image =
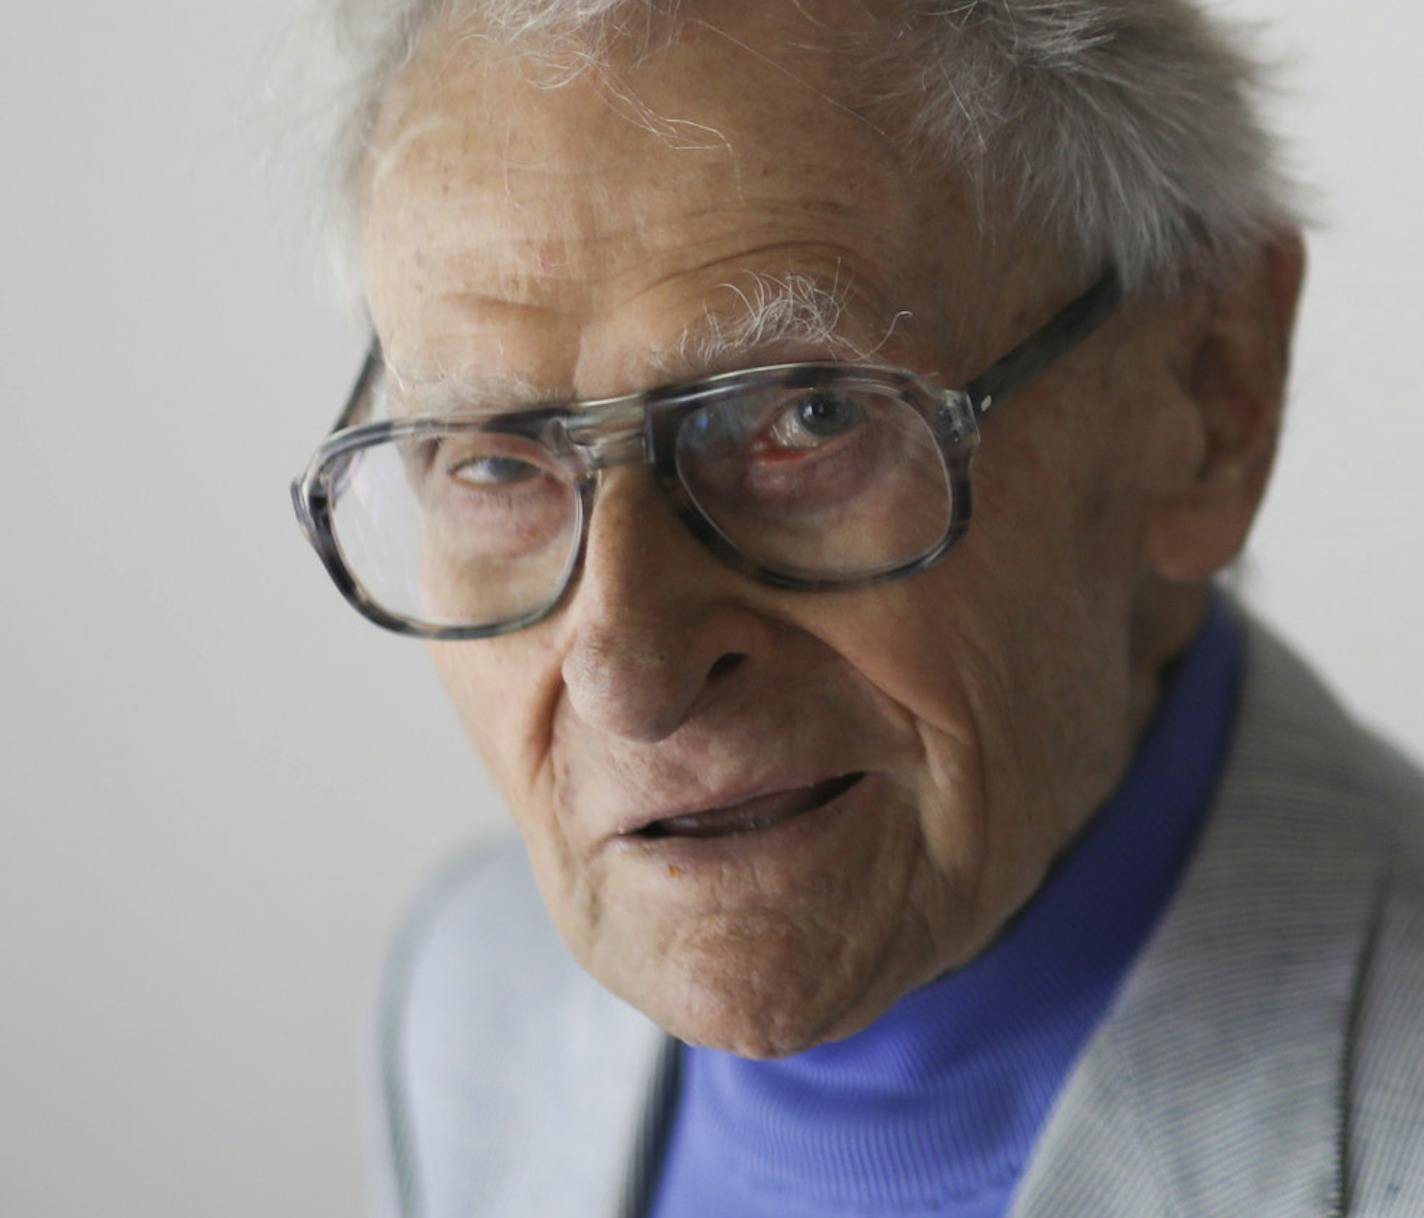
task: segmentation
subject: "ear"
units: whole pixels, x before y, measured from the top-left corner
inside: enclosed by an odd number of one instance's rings
[[[1286,384],[1296,308],[1304,267],[1304,250],[1298,232],[1276,235],[1228,277],[1197,289],[1197,301],[1183,310],[1181,331],[1176,342],[1174,373],[1199,429],[1199,465],[1155,507],[1148,525],[1147,550],[1148,564],[1159,577],[1176,582],[1203,582],[1229,563],[1244,544],[1264,492],[1274,458]]]

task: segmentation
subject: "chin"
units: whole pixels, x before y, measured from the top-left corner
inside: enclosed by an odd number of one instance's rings
[[[689,1044],[721,1050],[752,1059],[783,1058],[850,1035],[874,1021],[900,994],[884,991],[883,954],[838,943],[830,945],[778,914],[707,919],[656,954],[653,966],[629,976],[598,978],[673,1036]]]
[[[725,1001],[722,995],[704,993],[657,1023],[669,1034],[690,1045],[719,1050],[749,1059],[766,1060],[790,1057],[839,1038],[816,1013],[797,1008],[792,1004],[771,1004],[756,1010],[738,1008]]]
[[[659,1023],[669,1034],[690,1045],[719,1050],[749,1059],[764,1060],[784,1058],[810,1050],[836,1037],[830,1035],[816,1014],[799,1009],[792,1004],[772,1004],[757,1010],[738,1008],[717,994],[703,994]]]

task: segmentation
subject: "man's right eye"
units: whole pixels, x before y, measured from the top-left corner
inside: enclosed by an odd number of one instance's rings
[[[452,478],[481,488],[506,486],[522,482],[539,475],[542,471],[535,465],[512,457],[487,455],[468,458],[454,463],[447,468],[447,472]]]

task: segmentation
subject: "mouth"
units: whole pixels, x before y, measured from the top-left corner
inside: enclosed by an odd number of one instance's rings
[[[653,840],[673,838],[712,839],[765,831],[825,806],[851,790],[865,777],[865,772],[856,772],[803,787],[769,792],[727,805],[679,814],[652,821],[623,836],[636,839]]]

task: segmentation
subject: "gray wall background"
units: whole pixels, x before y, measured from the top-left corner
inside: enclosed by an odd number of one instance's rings
[[[333,318],[298,243],[285,233],[259,165],[264,136],[250,115],[282,4],[272,0],[217,7],[165,0],[0,7],[0,400],[3,404],[0,751],[4,780],[0,889],[0,1213],[12,1218],[357,1215],[362,1192],[357,1045],[383,943],[418,878],[456,843],[499,825],[500,811],[466,751],[418,646],[375,632],[341,605],[296,533],[285,486],[327,424],[358,358],[362,336]],[[1352,705],[1424,754],[1424,669],[1420,371],[1424,141],[1416,59],[1424,13],[1414,0],[1222,0],[1233,11],[1274,21],[1269,46],[1293,63],[1279,105],[1303,175],[1323,188],[1284,459],[1247,567],[1251,599],[1319,662]]]

